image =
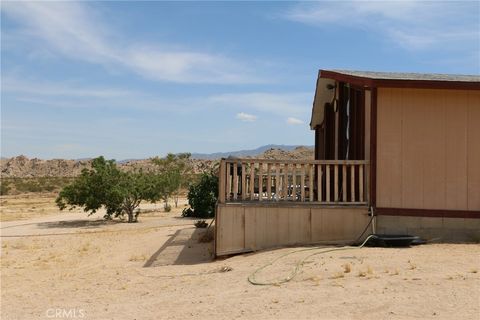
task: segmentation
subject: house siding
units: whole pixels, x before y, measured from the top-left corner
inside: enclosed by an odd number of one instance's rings
[[[377,207],[398,208],[463,210],[480,211],[480,90],[452,90],[397,88],[379,88],[377,95],[377,154],[376,195]]]

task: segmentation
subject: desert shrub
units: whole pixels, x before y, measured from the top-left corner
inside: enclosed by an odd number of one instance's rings
[[[57,189],[55,185],[50,184],[46,184],[48,185],[45,185],[43,189],[49,192],[55,191]]]
[[[38,180],[36,179],[26,178],[28,179],[19,179],[15,186],[16,186],[16,190],[22,193],[31,192],[41,192],[43,189]]]
[[[143,200],[154,202],[160,199],[163,188],[163,180],[160,175],[146,174],[142,172],[123,172],[118,169],[114,160],[106,160],[102,157],[92,160],[92,169],[83,169],[81,175],[76,178],[72,183],[64,187],[60,192],[56,200],[58,207],[62,210],[68,207],[72,209],[78,206],[83,208],[85,212],[92,214],[102,207],[106,209],[105,218],[109,219],[113,216],[117,217],[128,214],[128,222],[136,222],[138,217],[139,211],[135,211]]]
[[[0,195],[7,195],[9,192],[11,188],[11,186],[9,186],[9,182],[2,179],[0,183]]]
[[[17,194],[33,192],[36,193],[45,192],[49,192],[58,191],[74,179],[70,177],[36,177],[20,178],[16,177],[14,178],[2,178],[1,184],[2,188],[1,193],[2,195],[9,194]]]
[[[165,204],[165,208],[167,208],[169,199],[173,196],[175,207],[178,207],[179,194],[188,187],[188,184],[193,173],[193,169],[190,160],[190,154],[188,153],[173,154],[169,153],[166,157],[162,158],[157,157],[151,158],[151,162],[156,165],[155,172],[162,174],[164,182],[164,186],[162,194],[162,199]]]
[[[172,208],[171,205],[167,204],[165,204],[164,207],[164,211],[166,212],[170,212]]]
[[[190,208],[185,208],[182,212],[183,217],[190,217],[207,218],[214,217],[216,204],[218,196],[218,178],[214,171],[207,173],[203,173],[197,183],[190,185],[187,197]]]
[[[194,225],[197,228],[207,228],[208,224],[205,220],[199,220],[195,222]]]

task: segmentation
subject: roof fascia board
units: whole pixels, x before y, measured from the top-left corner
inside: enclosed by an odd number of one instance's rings
[[[329,78],[341,82],[346,82],[358,86],[368,88],[380,87],[395,88],[409,88],[432,89],[443,89],[466,90],[480,90],[480,82],[445,81],[423,80],[409,80],[387,79],[375,79],[345,74],[337,72],[325,70],[319,70],[319,78]]]
[[[319,73],[319,78],[328,78],[336,80],[336,81],[348,83],[362,87],[372,87],[373,82],[372,79],[368,78],[349,75],[344,74],[332,71],[324,70],[320,70]]]

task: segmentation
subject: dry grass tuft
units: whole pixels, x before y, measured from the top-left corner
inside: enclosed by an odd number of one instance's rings
[[[17,241],[11,245],[11,249],[15,249],[22,250],[28,249],[28,246],[22,241]]]
[[[409,268],[411,270],[415,270],[417,268],[416,264],[415,264],[412,262],[410,261],[412,260],[408,260]]]
[[[85,243],[77,250],[81,253],[84,253],[89,251],[91,249],[90,244],[89,242]]]
[[[342,266],[344,270],[344,273],[350,273],[352,269],[351,265],[349,264],[351,263],[349,263],[342,265]]]
[[[367,274],[372,275],[374,274],[374,271],[372,267],[371,266],[367,266]]]
[[[318,286],[321,279],[321,277],[319,276],[313,276],[305,279],[306,281],[310,281],[314,282],[314,284]]]
[[[141,255],[132,255],[129,259],[129,261],[145,261],[147,260],[147,256],[143,254]]]
[[[330,278],[331,279],[335,279],[344,278],[344,273],[342,272],[337,272],[333,274]]]
[[[374,272],[373,268],[370,267],[372,266],[367,266],[367,269],[365,270],[360,270],[357,275],[359,277],[366,277],[371,278],[373,276]]]

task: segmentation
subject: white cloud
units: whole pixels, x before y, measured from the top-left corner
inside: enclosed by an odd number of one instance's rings
[[[92,62],[98,62],[102,63],[111,60],[120,60],[116,53],[116,49],[111,47],[106,38],[108,32],[102,24],[95,20],[95,12],[91,10],[88,5],[75,2],[4,2],[1,9],[9,16],[14,19],[19,23],[21,30],[19,35],[42,41],[44,45],[48,44],[58,52],[72,57]]]
[[[208,100],[213,105],[225,106],[242,108],[284,116],[289,115],[302,115],[310,113],[313,98],[312,93],[283,93],[279,94],[275,93],[257,92],[251,92],[249,93],[228,93],[211,96]]]
[[[242,83],[253,83],[264,82],[250,70],[245,64],[217,53],[200,52],[188,49],[167,47],[168,43],[153,47],[140,43],[123,41],[120,33],[110,29],[104,24],[102,16],[89,4],[76,2],[38,2],[2,2],[2,9],[7,15],[20,24],[20,31],[16,32],[15,37],[8,36],[9,46],[16,38],[24,44],[26,39],[37,41],[40,55],[45,55],[45,46],[49,47],[50,51],[74,59],[102,65],[108,68],[129,70],[149,79],[182,83],[217,83],[221,84]]]
[[[288,123],[286,124],[295,125],[301,125],[305,123],[301,120],[293,117],[289,117],[286,122]]]
[[[32,104],[47,108],[106,108],[161,111],[169,110],[178,114],[187,114],[198,109],[221,108],[229,108],[240,111],[238,119],[247,121],[248,117],[241,116],[262,113],[284,117],[291,115],[302,118],[310,115],[313,96],[312,93],[304,93],[298,92],[277,94],[264,92],[242,93],[230,93],[207,95],[201,95],[172,98],[160,96],[146,92],[118,87],[106,87],[90,86],[71,81],[54,82],[50,81],[41,81],[31,78],[21,77],[16,74],[2,75],[2,98],[13,99],[17,102]]]
[[[249,75],[242,71],[249,68],[221,55],[196,52],[182,51],[170,51],[157,48],[135,47],[128,55],[124,63],[136,72],[146,77],[156,80],[162,80],[183,83],[187,82],[200,83],[238,83],[263,82],[259,79]]]
[[[78,84],[69,84],[65,82],[59,83],[54,83],[42,81],[31,81],[23,79],[21,80],[17,78],[3,75],[2,80],[2,92],[9,92],[20,93],[29,96],[52,96],[89,97],[98,98],[119,97],[128,95],[133,92],[129,90],[109,88],[92,88],[79,86]]]
[[[242,121],[247,122],[253,122],[257,120],[257,116],[249,114],[243,112],[236,114],[236,118]]]
[[[360,28],[359,32],[368,31],[384,35],[390,41],[408,50],[421,50],[439,47],[453,49],[459,46],[454,44],[462,43],[474,47],[478,53],[480,33],[478,26],[478,13],[480,9],[480,4],[476,2],[460,1],[456,2],[438,1],[322,1],[313,3],[303,3],[294,6],[283,16],[290,20],[316,26],[321,26],[330,24]]]
[[[186,97],[182,99],[176,99],[164,97],[160,97],[154,94],[118,87],[96,87],[82,85],[75,82],[65,81],[60,82],[40,81],[37,79],[25,79],[20,77],[8,75],[2,75],[2,103],[8,102],[10,106],[18,104],[31,104],[43,108],[80,108],[101,109],[108,108],[119,109],[142,110],[165,112],[166,110],[179,114],[184,114],[192,111],[195,107],[194,98],[190,97]]]

